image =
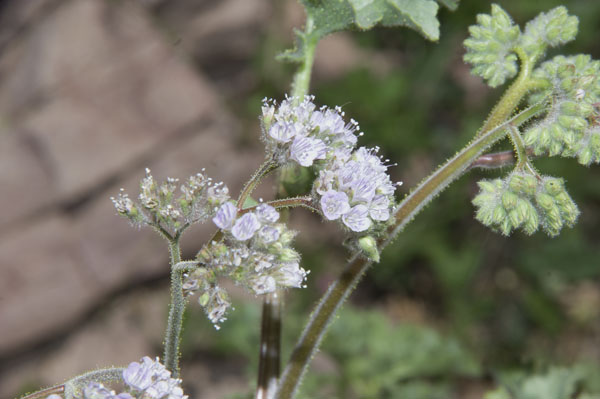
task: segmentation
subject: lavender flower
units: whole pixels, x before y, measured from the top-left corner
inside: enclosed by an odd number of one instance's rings
[[[371,225],[371,219],[369,218],[369,214],[367,206],[360,204],[355,206],[347,213],[342,217],[343,223],[353,231],[356,232],[361,232],[367,230]]]
[[[125,392],[117,394],[113,391],[105,387],[100,383],[94,382],[90,382],[83,390],[83,399],[134,399],[129,393]],[[62,399],[59,395],[52,394],[45,399]]]
[[[321,208],[326,219],[331,220],[335,220],[339,218],[343,215],[350,211],[350,207],[346,193],[337,191],[329,190],[322,196],[320,202]]]
[[[123,379],[128,388],[132,389],[137,398],[168,399],[186,399],[189,397],[183,394],[181,387],[181,380],[177,379],[171,378],[171,373],[160,363],[158,357],[154,361],[146,356],[141,359],[141,362],[132,362],[123,372]],[[127,399],[119,397],[113,399]],[[87,399],[97,399],[95,398],[86,398]]]
[[[385,222],[389,220],[393,211],[395,187],[387,173],[387,166],[382,162],[381,158],[375,155],[378,149],[369,149],[361,147],[350,154],[346,151],[336,151],[331,155],[315,181],[313,188],[313,193],[317,200],[326,219],[333,220],[341,219],[343,224],[352,231],[357,232],[365,231],[375,224]]]
[[[290,148],[290,158],[302,166],[307,167],[312,165],[315,159],[324,159],[326,155],[327,149],[325,143],[321,140],[308,137],[301,137],[294,140]]]
[[[315,161],[325,159],[337,149],[353,149],[357,141],[358,124],[353,120],[346,124],[343,118],[344,114],[340,107],[332,109],[324,106],[317,110],[313,100],[314,96],[306,96],[299,103],[296,99],[288,97],[277,106],[276,101],[263,99],[262,115],[263,138],[268,153],[272,155],[281,165],[292,161],[304,167],[312,166]]]
[[[232,228],[236,218],[237,214],[237,209],[233,202],[226,202],[220,207],[215,216],[212,220],[219,228],[224,230],[228,230]]]
[[[278,288],[301,287],[308,273],[299,266],[300,255],[290,246],[295,233],[279,222],[280,216],[275,208],[267,204],[261,204],[252,210],[246,210],[244,214],[238,217],[228,205],[223,204],[212,221],[219,227],[233,226],[229,229],[221,228],[224,234],[222,242],[210,242],[200,251],[197,258],[199,267],[184,276],[184,286],[188,295],[200,291],[199,303],[215,326],[225,320],[225,314],[231,305],[226,292],[216,284],[218,277],[229,277],[255,295],[261,295],[273,292]]]
[[[269,205],[265,204],[261,204],[256,207],[254,212],[259,219],[260,223],[276,223],[279,219],[279,214],[275,208]]]
[[[247,213],[235,221],[235,223],[231,231],[234,237],[239,241],[245,241],[251,238],[254,234],[260,227],[260,223],[258,219],[254,213]]]

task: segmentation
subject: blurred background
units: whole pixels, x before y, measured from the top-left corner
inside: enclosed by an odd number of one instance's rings
[[[262,97],[281,98],[288,91],[294,68],[274,60],[275,55],[292,44],[292,27],[301,27],[305,15],[295,0],[25,0],[0,2],[0,397],[10,398],[94,368],[128,364],[146,355],[160,355],[168,301],[168,264],[166,244],[150,230],[137,231],[116,215],[109,198],[122,186],[133,196],[147,166],[157,178],[186,177],[204,168],[209,176],[226,182],[234,195],[262,160],[258,121]],[[577,225],[552,239],[541,233],[528,237],[518,232],[506,239],[474,221],[472,200],[478,180],[506,172],[472,171],[440,196],[402,234],[367,275],[345,307],[314,362],[303,389],[304,398],[335,398],[476,399],[511,376],[546,371],[552,364],[579,370],[579,389],[600,394],[600,168],[584,168],[569,159],[536,160],[541,173],[562,176],[583,214]],[[312,90],[319,104],[340,105],[366,132],[361,144],[382,146],[382,153],[399,165],[391,170],[395,180],[401,180],[400,197],[471,138],[503,91],[489,89],[462,64],[463,41],[478,12],[489,12],[490,2],[463,0],[456,12],[440,10],[441,40],[432,44],[407,29],[387,29],[331,35],[318,45]],[[235,310],[217,333],[192,299],[185,323],[182,366],[186,392],[193,398],[245,398],[255,385],[260,311],[257,300],[233,288]],[[339,244],[343,237],[333,224],[323,224],[313,215],[299,208],[291,216],[306,269],[311,269],[307,289],[288,292],[284,324],[284,360],[314,303],[342,267],[349,253]],[[572,0],[566,6],[581,19],[579,39],[558,51],[567,54],[583,52],[600,59],[600,2]],[[498,1],[520,25],[561,2],[502,0]],[[184,257],[191,258],[213,231],[209,224],[195,227],[184,236]],[[274,183],[267,180],[256,196],[273,197]]]

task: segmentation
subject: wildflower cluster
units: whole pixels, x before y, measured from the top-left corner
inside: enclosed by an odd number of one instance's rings
[[[265,144],[267,153],[272,155],[281,166],[292,161],[304,167],[312,166],[316,160],[323,160],[333,151],[337,149],[350,149],[354,147],[357,141],[358,123],[352,119],[347,125],[343,120],[344,113],[339,106],[332,109],[325,106],[318,109],[313,102],[315,96],[305,96],[302,101],[298,101],[294,98],[286,97],[279,105],[273,100],[264,99],[262,110],[262,138]]]
[[[534,77],[543,83],[543,89],[531,95],[529,101],[533,103],[545,102],[551,105],[545,118],[540,121],[525,132],[524,139],[526,144],[532,147],[535,154],[540,155],[547,153],[551,156],[560,155],[566,157],[576,157],[581,164],[588,165],[593,162],[600,162],[600,125],[599,121],[600,113],[598,109],[600,102],[600,82],[598,78],[600,71],[600,62],[593,60],[588,55],[579,55],[570,57],[558,56],[551,60],[544,63],[534,71]]]
[[[558,235],[563,226],[573,226],[579,214],[578,208],[566,191],[562,179],[548,176],[544,177],[521,171],[515,171],[503,179],[485,180],[478,182],[481,192],[473,199],[473,203],[478,209],[475,217],[485,225],[498,229],[505,235],[509,235],[514,229],[521,228],[526,234],[533,234],[540,226],[551,236]]]
[[[159,361],[159,359],[153,360],[146,356],[142,358],[140,362],[132,362],[128,367],[123,370],[122,376],[125,387],[125,391],[118,394],[98,382],[90,382],[83,390],[81,399],[186,399],[189,397],[183,393],[180,379],[171,378],[171,372],[166,369]],[[51,395],[45,399],[54,399],[55,395]]]
[[[133,224],[138,226],[147,225],[158,228],[174,236],[193,223],[204,221],[214,214],[214,209],[229,197],[227,187],[220,183],[215,183],[201,172],[192,176],[184,183],[180,185],[178,179],[168,178],[165,182],[158,184],[147,168],[146,175],[141,181],[138,201],[133,201],[122,189],[116,198],[110,197],[119,214],[129,219]],[[177,187],[181,193],[176,197]]]
[[[215,324],[221,323],[230,304],[226,292],[218,285],[217,277],[227,276],[256,295],[274,292],[277,288],[302,287],[307,273],[299,264],[300,256],[291,246],[295,233],[287,228],[285,224],[279,222],[280,215],[275,208],[267,204],[261,204],[249,211],[239,212],[233,201],[227,201],[219,208],[213,220],[216,226],[220,228],[224,235],[223,241],[219,242],[214,241],[205,246],[198,255],[199,267],[186,275],[184,286],[187,293],[201,291],[199,302],[204,308],[210,320]]]
[[[376,154],[378,149],[369,149],[361,147],[352,153],[345,151],[336,151],[330,158],[325,166],[321,169],[313,187],[314,196],[318,199],[320,207],[326,220],[341,220],[344,226],[354,232],[363,232],[371,228],[374,223],[388,222],[393,212],[395,187],[387,173],[387,167]]]

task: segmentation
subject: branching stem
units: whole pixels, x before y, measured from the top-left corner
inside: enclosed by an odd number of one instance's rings
[[[293,351],[289,362],[280,380],[277,399],[289,399],[294,398],[302,378],[308,367],[309,363],[320,344],[328,327],[337,311],[354,288],[371,263],[369,260],[355,253],[338,278],[331,285],[314,310],[304,330]],[[484,151],[498,141],[506,136],[509,124],[520,125],[543,110],[543,105],[535,105],[492,129],[480,137],[475,139],[448,161],[437,169],[434,173],[420,183],[400,204],[395,215],[397,220],[390,230],[387,236],[378,241],[378,245],[381,250],[393,240],[424,206],[428,204],[435,196],[466,171],[469,165]]]

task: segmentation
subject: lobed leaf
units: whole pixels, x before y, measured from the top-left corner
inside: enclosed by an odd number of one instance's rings
[[[378,25],[388,27],[404,26],[416,30],[429,40],[435,41],[439,40],[439,22],[437,18],[438,4],[433,0],[301,0],[307,15],[307,20],[311,20],[313,25],[309,35],[297,31],[297,41],[295,49],[287,51],[280,55],[280,59],[297,62],[302,59],[308,41],[317,41],[331,33],[351,29],[368,30]],[[458,0],[442,0],[442,2],[450,8],[456,8]]]

